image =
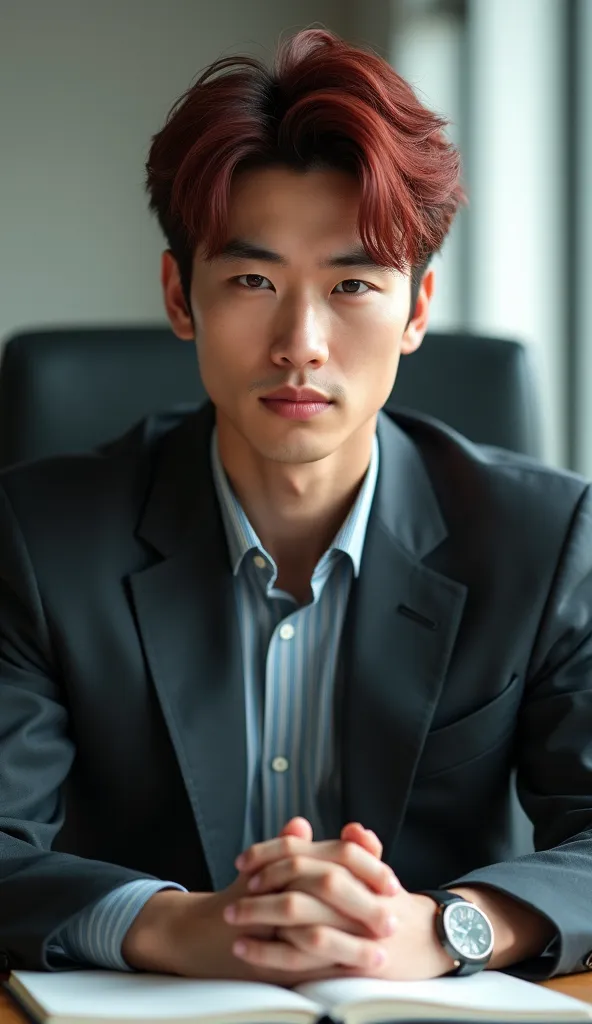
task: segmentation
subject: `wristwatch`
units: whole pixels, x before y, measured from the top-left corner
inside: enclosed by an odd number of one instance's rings
[[[454,893],[444,890],[424,890],[419,894],[428,896],[436,902],[437,908],[435,923],[437,935],[445,951],[454,960],[454,968],[449,974],[460,976],[470,975],[484,969],[492,956],[494,936],[492,925],[485,913],[473,903]]]

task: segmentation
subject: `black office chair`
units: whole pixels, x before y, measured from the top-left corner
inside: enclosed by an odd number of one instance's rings
[[[61,453],[85,451],[120,434],[146,414],[180,404],[201,402],[207,396],[200,381],[194,345],[179,340],[167,328],[114,328],[57,329],[18,334],[6,343],[0,367],[0,468],[22,461]],[[398,377],[386,407],[408,407],[438,418],[477,442],[490,444],[542,458],[542,447],[535,366],[528,348],[514,341],[433,332],[428,335],[417,353],[401,359]]]
[[[180,404],[194,404],[206,398],[199,376],[194,344],[178,340],[167,328],[62,329],[19,334],[7,342],[0,365],[0,468],[22,461],[56,454],[88,450],[119,435],[148,413]],[[477,442],[499,446],[536,457],[542,457],[542,449],[536,368],[530,350],[515,341],[434,332],[429,334],[416,354],[401,359],[397,380],[386,407],[408,407],[436,417]],[[515,797],[514,810],[525,853],[532,851],[532,827]]]

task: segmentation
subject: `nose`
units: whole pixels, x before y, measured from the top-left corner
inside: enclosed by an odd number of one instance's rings
[[[300,298],[293,298],[284,302],[279,310],[275,321],[270,355],[272,360],[276,365],[284,367],[290,366],[297,369],[308,368],[316,369],[324,365],[329,358],[328,335],[328,327],[320,311],[310,299]]]

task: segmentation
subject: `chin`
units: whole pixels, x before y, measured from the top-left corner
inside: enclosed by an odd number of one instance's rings
[[[330,443],[327,438],[314,438],[314,436],[280,440],[259,438],[252,446],[262,457],[271,461],[289,465],[300,465],[319,461],[332,454],[337,446]]]
[[[293,421],[274,419],[266,414],[263,420],[260,415],[252,416],[252,409],[235,411],[233,415],[218,409],[219,424],[230,430],[230,436],[234,435],[234,450],[239,451],[244,444],[256,457],[286,465],[302,465],[319,461],[330,456],[346,442],[348,434],[341,423],[341,429],[335,429],[335,424],[322,424],[318,422],[298,423]]]

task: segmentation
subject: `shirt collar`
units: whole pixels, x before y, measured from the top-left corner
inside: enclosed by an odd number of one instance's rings
[[[260,552],[273,564],[271,557],[265,550],[235,494],[222,464],[219,453],[216,428],[213,429],[211,441],[211,461],[214,481],[226,535],[233,574],[237,575],[246,555],[255,550]],[[368,521],[376,488],[379,468],[379,445],[376,434],[373,439],[371,458],[367,472],[355,502],[331,544],[317,565],[315,574],[337,551],[347,555],[351,560],[355,577],[359,575]]]

